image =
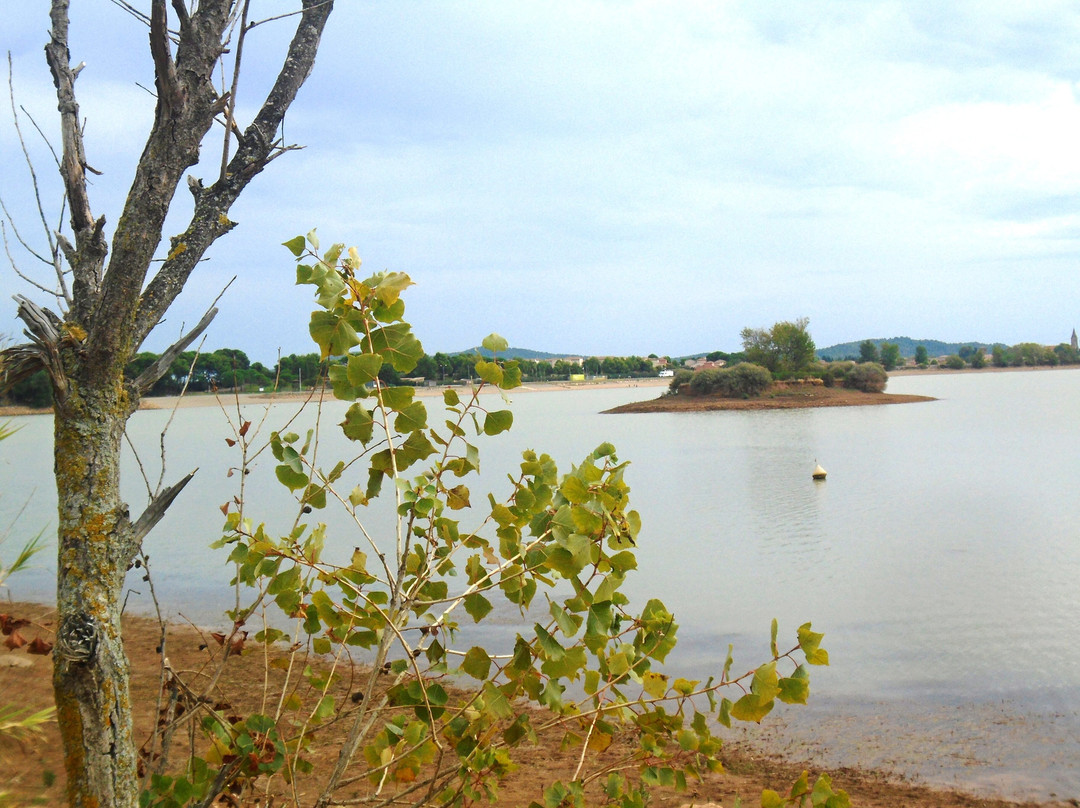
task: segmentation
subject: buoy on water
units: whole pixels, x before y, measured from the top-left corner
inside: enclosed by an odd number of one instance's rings
[[[812,473],[812,478],[815,480],[825,480],[827,473],[825,469],[819,464],[817,464],[814,469]]]

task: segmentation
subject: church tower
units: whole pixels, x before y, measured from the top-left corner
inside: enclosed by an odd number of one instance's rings
[[[1078,350],[1078,340],[1077,335],[1075,327],[1072,332],[1071,341],[1071,347],[1074,352]]]

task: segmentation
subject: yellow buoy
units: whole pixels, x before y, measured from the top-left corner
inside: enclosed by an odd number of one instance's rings
[[[827,473],[825,469],[819,464],[815,466],[815,467],[812,473],[812,478],[815,480],[825,480]]]

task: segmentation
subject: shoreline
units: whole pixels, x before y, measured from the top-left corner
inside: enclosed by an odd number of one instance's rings
[[[308,399],[317,400],[320,390],[306,391],[288,391],[253,393],[188,393],[182,396],[165,396],[145,397],[140,402],[139,410],[157,410],[178,408],[216,406],[225,407],[240,405],[302,402]],[[667,388],[671,378],[644,377],[635,379],[603,379],[580,382],[557,381],[525,383],[511,391],[512,394],[552,391],[576,391],[621,388]],[[910,376],[997,373],[1023,373],[1080,370],[1080,366],[1065,365],[1061,366],[986,367],[980,369],[968,368],[956,370],[940,366],[923,369],[908,366],[889,372],[889,378]],[[47,414],[52,412],[52,407],[36,408],[14,405],[0,405],[0,418]],[[415,395],[419,397],[431,397],[441,395],[444,389],[461,389],[467,386],[458,384],[429,387],[417,387]],[[880,403],[903,403],[907,400],[926,400],[926,397],[907,397],[897,394],[862,394],[896,396],[892,401],[861,401],[861,405]],[[763,409],[767,407],[742,405],[726,407],[728,409]],[[328,388],[325,396],[333,398]],[[820,404],[802,406],[837,406]],[[730,402],[737,402],[742,400],[726,399]]]
[[[182,396],[163,396],[145,397],[140,401],[139,410],[167,410],[177,408],[202,407],[234,407],[238,405],[251,405],[285,403],[302,403],[309,399],[313,402],[318,401],[321,390],[307,391],[288,391],[253,393],[220,392],[216,393],[188,393]],[[576,391],[630,388],[666,388],[670,382],[668,378],[647,377],[636,379],[602,379],[579,382],[554,381],[550,382],[530,382],[508,391],[512,395],[553,391]],[[0,407],[0,418],[49,414],[53,411],[51,407],[37,408],[11,405]],[[461,384],[414,388],[416,397],[438,397],[447,389],[461,390],[469,387]],[[328,387],[324,394],[326,400],[335,400]]]
[[[762,788],[786,790],[802,770],[830,774],[835,788],[846,790],[859,808],[1003,808],[1064,808],[1077,803],[1061,795],[1047,801],[1016,801],[923,782],[885,767],[846,764],[822,759],[808,747],[794,748],[782,740],[783,718],[768,717],[760,727],[741,724],[736,732],[723,732],[725,772],[691,784],[687,792],[656,788],[650,804],[663,808],[726,805],[738,793],[746,804],[756,804]],[[7,785],[16,799],[57,801],[63,789],[63,763],[56,723],[48,723],[41,738],[22,745],[5,746]],[[157,621],[151,617],[124,616],[125,651],[131,662],[133,699],[137,731],[150,725],[160,681],[158,677],[160,632]],[[0,647],[1,692],[5,702],[15,702],[39,709],[52,703],[51,658]],[[539,744],[521,751],[521,770],[500,787],[500,801],[510,805],[523,804],[534,798],[536,781],[573,766],[578,753],[561,749],[559,737],[548,737]],[[167,623],[169,658],[176,671],[198,670],[210,660],[205,631],[174,621]],[[21,629],[27,641],[39,636],[51,641],[55,618],[53,605],[28,602],[3,602],[0,611],[31,619],[31,627]],[[262,652],[245,650],[229,662],[230,687],[243,689],[251,682],[261,682],[264,672]],[[827,745],[845,739],[843,729],[834,725],[817,732],[815,739]],[[41,772],[51,771],[57,776],[49,786],[42,785]],[[930,757],[939,750],[927,750]]]

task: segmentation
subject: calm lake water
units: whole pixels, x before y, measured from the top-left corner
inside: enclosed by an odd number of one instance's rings
[[[633,598],[661,597],[680,622],[680,643],[668,670],[701,678],[721,667],[729,641],[736,646],[736,668],[751,668],[767,647],[770,620],[779,618],[782,639],[808,620],[824,634],[833,665],[812,670],[812,706],[779,710],[766,720],[768,742],[830,765],[869,764],[926,780],[1015,797],[1080,798],[1080,496],[1080,369],[1036,372],[904,376],[890,380],[889,391],[935,396],[935,402],[874,407],[686,414],[600,415],[601,409],[658,395],[659,388],[526,393],[514,396],[515,427],[510,433],[480,442],[484,484],[499,493],[525,447],[548,452],[566,469],[602,441],[615,443],[620,459],[633,461],[627,477],[644,524],[638,552],[640,571],[627,585]],[[197,476],[147,543],[157,591],[168,613],[212,624],[229,605],[224,557],[207,549],[223,522],[218,507],[235,493],[237,477],[225,476],[237,459],[222,412],[212,407],[179,410],[167,438],[168,482],[199,466]],[[12,420],[23,429],[0,446],[0,526],[29,501],[15,529],[22,534],[55,527],[55,499],[51,489],[51,418],[36,416]],[[248,480],[255,511],[281,530],[292,511],[272,477],[274,462],[267,453]],[[158,435],[170,414],[146,410],[133,418],[129,432],[156,480]],[[10,581],[13,598],[47,599],[53,590],[48,558],[36,569]],[[134,516],[146,497],[133,461],[124,477]],[[342,520],[330,534],[342,554],[359,543]],[[149,609],[145,583],[134,577],[128,609]],[[267,423],[276,429],[293,410],[276,404]],[[343,456],[343,441],[329,440],[321,449],[323,458]],[[810,481],[815,460],[830,471],[827,483]],[[333,404],[323,421],[334,425],[345,407]]]

